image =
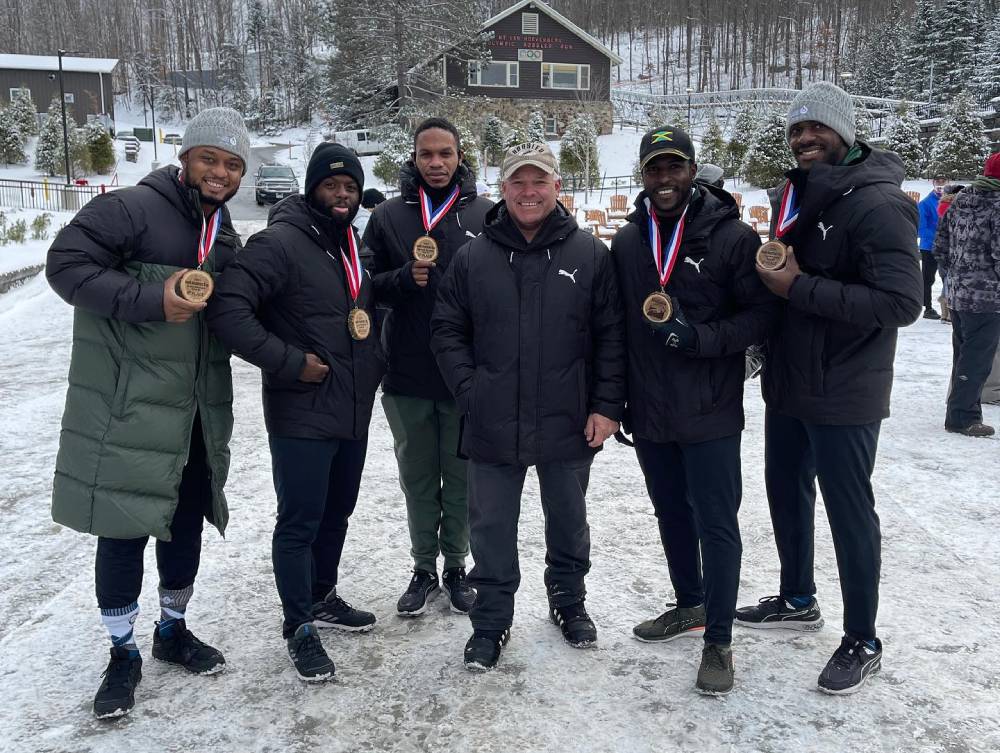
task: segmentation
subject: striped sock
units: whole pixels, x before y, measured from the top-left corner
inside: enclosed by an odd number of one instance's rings
[[[130,653],[138,654],[138,649],[134,639],[134,624],[140,611],[137,601],[126,606],[109,609],[101,609],[101,619],[109,634],[113,647],[123,647],[129,649]]]
[[[186,607],[193,593],[193,584],[183,589],[175,590],[164,589],[161,585],[158,589],[161,614],[159,629],[161,636],[169,636],[176,622],[185,618]]]

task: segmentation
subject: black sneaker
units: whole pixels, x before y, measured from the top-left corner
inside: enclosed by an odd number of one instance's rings
[[[866,642],[844,635],[840,646],[834,653],[819,677],[818,684],[820,691],[830,694],[850,694],[859,691],[870,676],[881,670],[882,642],[876,638],[874,650],[869,647]]]
[[[733,688],[734,682],[734,664],[731,647],[709,643],[704,646],[700,667],[697,674],[696,687],[697,691],[702,694],[719,696],[728,694]]]
[[[932,308],[928,308],[924,310],[923,318],[933,320],[940,320],[942,317],[938,314],[936,310]]]
[[[776,628],[810,632],[819,630],[824,624],[816,598],[812,598],[807,606],[799,608],[793,606],[780,596],[773,596],[760,599],[758,605],[736,609],[735,622],[744,627],[759,629],[767,629]]]
[[[297,627],[294,635],[286,641],[289,656],[300,679],[306,682],[321,682],[333,679],[335,672],[335,665],[325,651],[316,629],[310,622]]]
[[[476,629],[466,645],[464,651],[464,666],[471,671],[488,671],[495,668],[499,660],[503,648],[510,639],[510,628],[500,631],[481,630]]]
[[[645,642],[666,642],[685,635],[700,636],[704,633],[706,622],[705,605],[687,608],[678,607],[674,604],[668,604],[665,612],[654,619],[643,622],[633,628],[633,634],[636,639]]]
[[[468,585],[465,568],[461,567],[446,569],[442,575],[441,584],[442,588],[449,597],[451,611],[461,614],[468,614],[476,599],[476,591]]]
[[[142,676],[141,672],[142,660],[138,653],[132,656],[128,648],[120,647],[110,648],[110,661],[102,676],[104,678],[94,698],[93,711],[97,718],[113,718],[123,716],[134,707],[134,694]]]
[[[401,616],[417,616],[423,614],[426,609],[427,603],[439,590],[438,578],[436,573],[420,569],[414,569],[413,576],[407,589],[397,602],[397,613]]]
[[[946,426],[946,431],[953,433],[957,433],[976,438],[986,438],[991,437],[996,433],[992,426],[986,425],[981,422],[975,422],[965,427],[950,427]]]
[[[583,648],[591,646],[597,642],[597,629],[585,609],[584,602],[580,601],[572,605],[550,608],[550,618],[560,629],[565,640],[572,646],[578,648]]]
[[[376,617],[372,613],[354,608],[337,595],[335,587],[323,600],[316,603],[312,606],[313,624],[318,628],[331,628],[351,632],[367,632],[373,629],[376,623]]]
[[[196,674],[208,675],[222,671],[225,667],[225,659],[219,651],[201,641],[187,629],[185,619],[175,621],[165,636],[161,631],[161,623],[157,622],[154,630],[152,656],[158,660],[178,665]]]

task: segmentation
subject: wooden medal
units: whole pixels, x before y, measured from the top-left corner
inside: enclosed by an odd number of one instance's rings
[[[353,308],[349,314],[347,320],[349,332],[352,338],[359,341],[368,338],[371,332],[371,319],[367,312],[361,308]]]
[[[209,273],[199,269],[189,269],[183,273],[176,283],[175,290],[178,295],[189,302],[198,303],[207,301],[214,291],[214,282],[212,277]]]
[[[648,321],[657,324],[663,323],[671,319],[673,313],[671,299],[663,292],[658,291],[647,296],[642,305],[642,310],[643,314]]]
[[[431,262],[437,261],[439,251],[438,245],[434,239],[428,235],[417,237],[413,245],[413,255],[416,260]]]
[[[788,247],[782,242],[778,240],[771,240],[761,245],[756,254],[756,262],[758,266],[767,271],[777,271],[784,267],[788,256]]]

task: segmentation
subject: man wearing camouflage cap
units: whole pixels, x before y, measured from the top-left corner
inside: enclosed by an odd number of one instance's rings
[[[56,237],[48,254],[46,274],[52,289],[75,308],[69,382],[53,490],[52,512],[55,522],[97,536],[96,593],[102,620],[112,641],[111,658],[92,708],[99,718],[122,716],[131,710],[143,663],[133,633],[143,575],[143,552],[150,536],[155,537],[161,614],[153,635],[153,657],[198,674],[213,674],[226,666],[222,653],[198,640],[187,628],[185,614],[199,565],[203,519],[224,532],[229,515],[223,490],[229,467],[229,443],[233,421],[229,355],[208,331],[203,314],[206,302],[186,299],[177,288],[182,275],[194,267],[212,277],[233,260],[240,243],[224,204],[237,192],[249,157],[249,137],[240,114],[225,107],[203,111],[187,125],[179,158],[182,166],[166,166],[150,173],[139,184],[95,197]]]
[[[852,97],[832,83],[818,82],[799,92],[789,107],[786,135],[797,166],[788,172],[784,187],[776,192],[771,229],[787,250],[785,257],[758,255],[758,274],[771,291],[787,302],[770,339],[762,386],[767,407],[765,422],[765,481],[781,568],[780,593],[737,611],[737,623],[749,627],[815,631],[822,626],[813,574],[815,483],[819,480],[833,537],[844,605],[844,637],[818,679],[819,690],[836,694],[856,692],[881,667],[882,647],[875,630],[880,570],[881,537],[871,480],[881,422],[888,417],[897,329],[912,323],[920,315],[922,286],[916,244],[917,208],[899,188],[905,172],[897,155],[875,149],[856,139]]]

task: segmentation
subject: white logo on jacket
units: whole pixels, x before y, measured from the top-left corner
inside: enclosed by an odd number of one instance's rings
[[[574,284],[576,284],[575,275],[579,268],[575,268],[571,274],[565,270],[561,269],[558,269],[559,275],[565,276],[571,279]]]
[[[828,231],[832,230],[834,226],[827,226],[822,222],[818,222],[817,225],[818,229],[821,230],[823,235],[822,240],[826,241],[826,238]]]
[[[703,258],[697,261],[694,260],[690,257],[685,257],[684,259],[686,263],[693,265],[696,269],[698,274],[700,274],[700,264],[705,260]]]

